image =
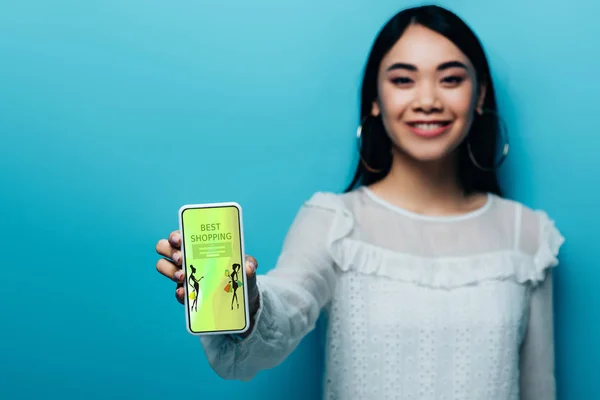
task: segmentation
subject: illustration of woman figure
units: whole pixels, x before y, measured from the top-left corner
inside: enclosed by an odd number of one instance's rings
[[[190,268],[192,272],[190,276],[188,281],[189,281],[190,286],[192,286],[194,291],[193,294],[193,302],[191,306],[191,309],[197,311],[197,306],[199,295],[200,297],[199,290],[199,282],[205,277],[201,276],[200,279],[196,279],[195,275],[196,271],[196,269],[192,266],[194,265],[190,265]]]
[[[233,271],[230,275],[231,281],[230,279],[231,289],[233,294],[231,306],[232,311],[234,309],[233,305],[235,300],[238,310],[239,308],[239,304],[237,295],[238,283],[238,271],[240,268],[240,264],[233,264],[232,267]]]

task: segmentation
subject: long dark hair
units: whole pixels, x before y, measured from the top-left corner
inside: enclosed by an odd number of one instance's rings
[[[345,191],[349,192],[359,185],[369,185],[384,178],[390,170],[392,158],[390,150],[392,143],[385,131],[380,115],[376,118],[371,115],[373,101],[377,98],[377,84],[379,67],[382,60],[411,24],[418,24],[428,28],[446,37],[458,47],[469,59],[475,68],[478,85],[486,84],[486,93],[482,108],[493,115],[492,123],[483,123],[483,118],[475,117],[468,135],[458,148],[458,167],[459,181],[465,193],[488,192],[501,195],[501,191],[495,171],[483,171],[475,166],[469,156],[466,145],[469,141],[472,152],[478,163],[485,168],[493,167],[496,161],[496,144],[501,128],[495,93],[489,66],[483,47],[474,32],[454,13],[438,6],[428,5],[403,10],[390,19],[382,29],[374,42],[365,67],[361,91],[360,118],[359,123],[364,123],[362,132],[360,154],[363,160],[359,159],[357,168],[352,181]]]

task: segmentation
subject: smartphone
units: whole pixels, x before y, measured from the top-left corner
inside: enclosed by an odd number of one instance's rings
[[[244,264],[245,256],[241,205],[234,202],[205,204],[191,204],[182,206],[178,211],[181,237],[182,265],[185,275],[185,310],[187,330],[191,335],[238,334],[245,332],[249,327],[249,319],[247,281]]]

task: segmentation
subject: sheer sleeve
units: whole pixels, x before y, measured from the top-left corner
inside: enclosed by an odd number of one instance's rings
[[[556,400],[554,335],[553,300],[553,277],[552,268],[558,265],[558,251],[565,240],[545,213],[541,212],[532,213],[532,217],[537,217],[538,224],[529,226],[534,228],[531,232],[537,232],[536,236],[530,236],[537,245],[533,260],[533,265],[540,280],[532,284],[529,300],[528,322],[523,342],[521,346],[520,363],[520,384],[521,400]]]
[[[249,335],[240,340],[225,335],[201,337],[201,341],[209,363],[215,372],[224,379],[251,380],[259,371],[277,366],[291,353],[305,336],[313,329],[323,307],[330,300],[336,280],[332,259],[328,250],[329,232],[336,216],[334,195],[318,193],[302,206],[286,236],[281,253],[274,268],[265,275],[257,275],[257,284],[259,291],[259,307],[254,319],[254,324]]]

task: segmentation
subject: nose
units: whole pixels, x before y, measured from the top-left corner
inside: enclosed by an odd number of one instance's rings
[[[436,86],[429,82],[422,82],[418,87],[416,92],[414,106],[415,110],[430,113],[430,112],[439,111],[442,107],[441,103],[438,98],[437,93]]]

